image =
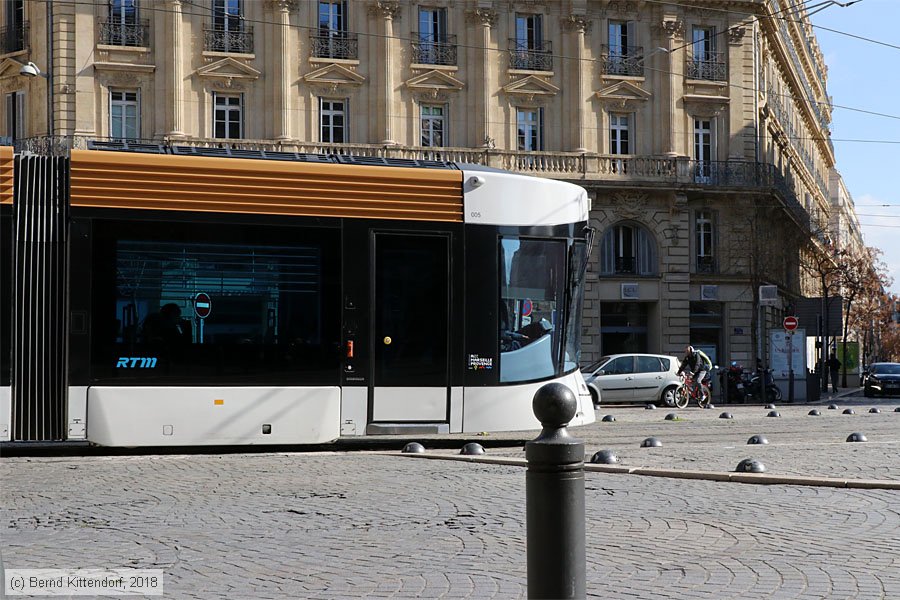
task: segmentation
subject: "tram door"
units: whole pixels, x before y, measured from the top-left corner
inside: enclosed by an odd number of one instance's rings
[[[375,423],[428,422],[448,422],[450,294],[450,237],[444,234],[396,233],[374,232],[374,271],[371,276],[373,297],[371,325],[373,346],[371,411],[370,420]]]

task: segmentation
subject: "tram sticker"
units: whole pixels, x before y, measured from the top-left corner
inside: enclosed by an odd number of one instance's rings
[[[116,368],[155,368],[158,360],[156,357],[118,357]]]
[[[482,357],[476,354],[468,354],[468,370],[491,370],[493,366],[493,357]]]

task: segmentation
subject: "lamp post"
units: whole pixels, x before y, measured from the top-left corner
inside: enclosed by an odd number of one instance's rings
[[[28,77],[41,77],[47,80],[47,134],[48,138],[52,138],[54,130],[54,123],[52,107],[53,103],[53,99],[52,78],[50,73],[42,71],[34,62],[30,61],[20,68],[19,74]]]

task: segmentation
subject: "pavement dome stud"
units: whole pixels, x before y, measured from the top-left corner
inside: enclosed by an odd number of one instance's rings
[[[748,439],[748,445],[765,445],[769,443],[766,437],[762,435],[754,435]]]
[[[830,404],[828,407],[829,410],[837,410],[838,408],[839,407],[835,404]]]
[[[736,472],[763,473],[767,470],[764,464],[757,460],[748,458],[743,460],[737,465]]]
[[[881,409],[877,407],[871,407],[868,412],[871,413],[880,413],[881,411]]]
[[[772,410],[765,416],[770,417],[779,417],[781,416],[779,412],[774,410]]]
[[[425,449],[423,445],[417,442],[411,442],[406,444],[402,450],[402,453],[424,453]]]
[[[662,442],[658,438],[654,437],[648,437],[641,442],[641,447],[645,448],[650,447],[662,447]]]
[[[854,432],[845,440],[848,442],[868,442],[867,438],[863,433]]]
[[[480,444],[473,442],[469,442],[463,446],[460,452],[461,455],[480,455],[485,454],[485,450]]]
[[[606,422],[615,422],[616,420],[615,416],[608,414],[604,416],[603,416],[601,420],[601,421]]]
[[[854,415],[855,413],[854,409],[848,408],[842,412],[842,414],[849,415]]]
[[[895,408],[894,412],[900,412],[900,406],[899,406]]]
[[[667,413],[664,419],[670,421],[678,420],[678,415],[675,413]]]
[[[769,410],[774,409],[775,409],[775,405],[771,403],[770,403],[765,406],[765,409]]]
[[[590,462],[594,464],[614,464],[619,462],[618,456],[613,451],[608,449],[604,449],[597,452],[591,457]]]
[[[650,403],[645,406],[646,411],[647,410],[654,410],[657,408],[654,404]]]
[[[722,412],[719,416],[720,419],[733,419],[733,415],[729,412]]]
[[[813,409],[808,412],[809,417],[810,416],[820,416],[821,414],[821,412],[820,411],[816,409]]]

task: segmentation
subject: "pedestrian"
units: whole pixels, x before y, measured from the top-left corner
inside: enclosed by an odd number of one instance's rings
[[[838,392],[838,378],[841,366],[841,361],[837,359],[835,353],[831,351],[827,364],[832,385],[832,392]]]

